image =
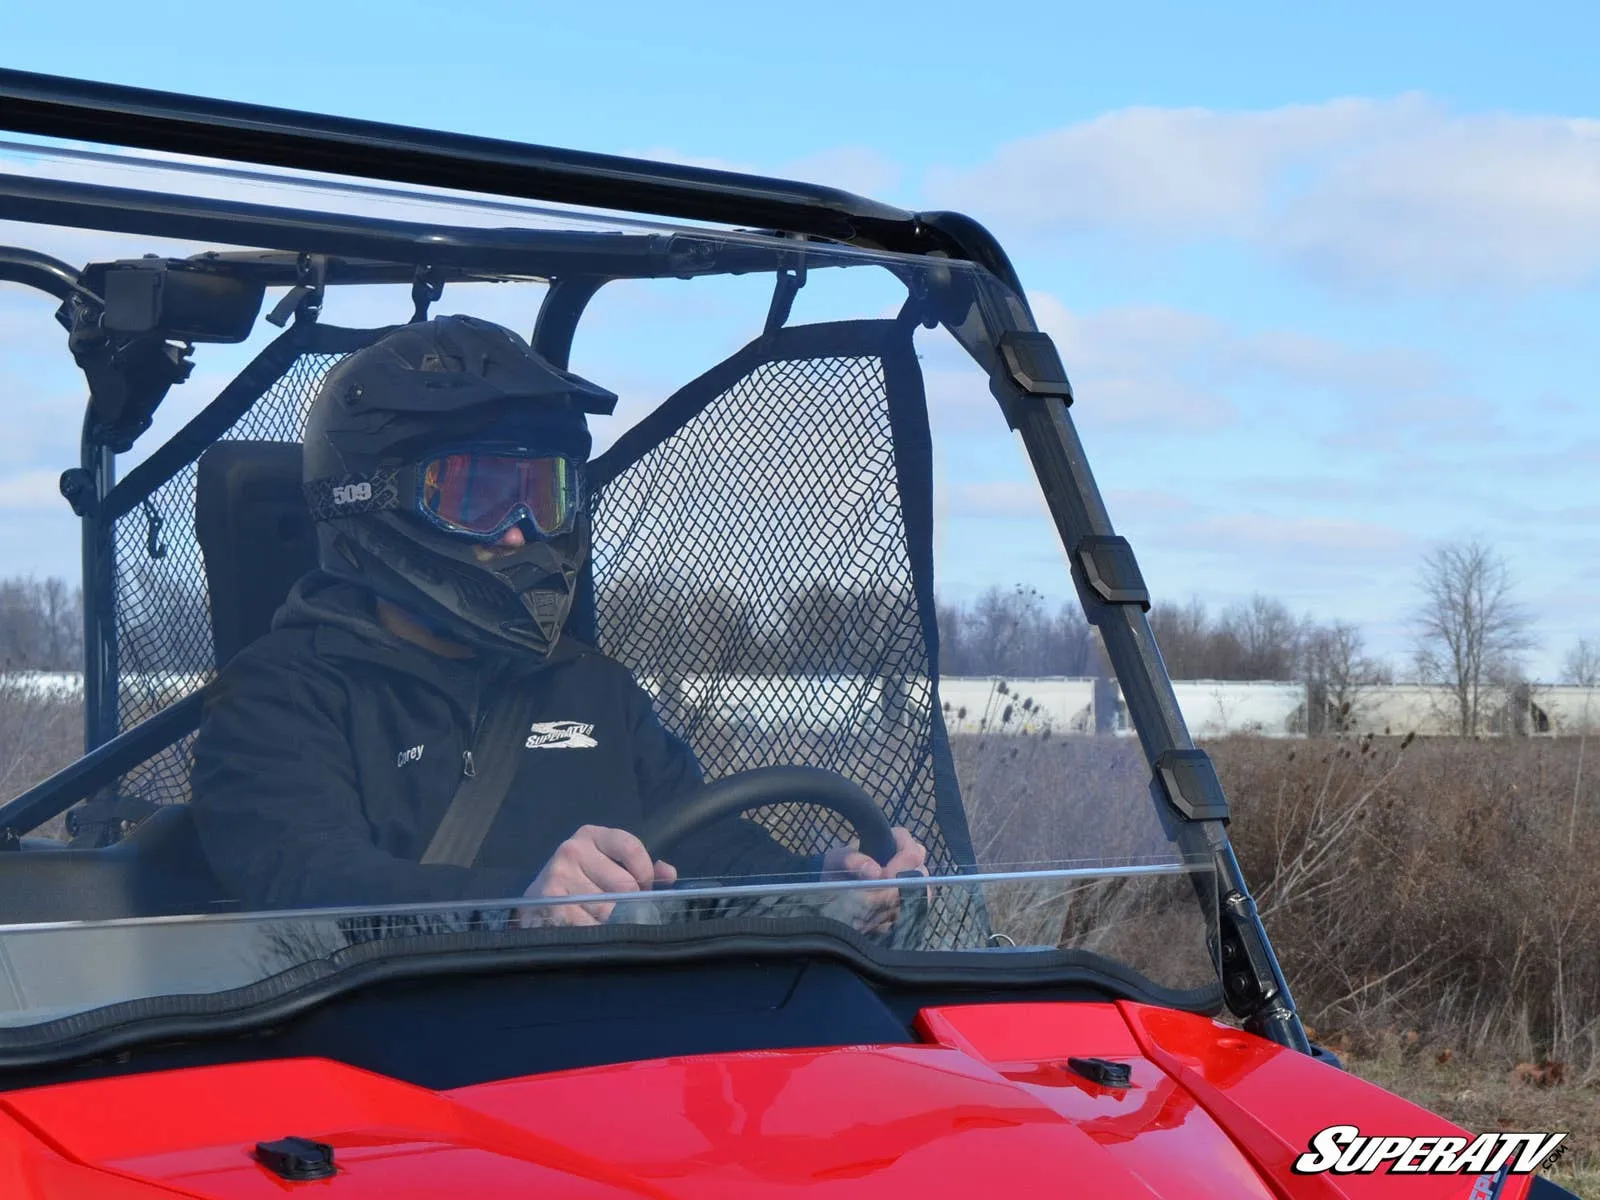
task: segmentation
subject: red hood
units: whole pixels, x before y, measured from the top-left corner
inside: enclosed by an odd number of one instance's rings
[[[1467,1200],[1469,1178],[1292,1176],[1288,1166],[1318,1128],[1344,1122],[1380,1134],[1457,1134],[1458,1128],[1346,1074],[1204,1018],[1141,1006],[1077,1003],[992,1005],[926,1010],[919,1019],[924,1044],[704,1056],[604,1067],[434,1092],[321,1059],[263,1062],[108,1079],[0,1094],[0,1195],[13,1199],[156,1200],[174,1195],[228,1200],[305,1195],[341,1200],[443,1196],[756,1200],[804,1189],[808,1197],[1096,1196],[1114,1200]],[[287,1183],[251,1160],[253,1144],[295,1135],[333,1144],[340,1173],[326,1181]],[[1098,1056],[1130,1064],[1131,1087],[1108,1090],[1064,1068],[1067,1056]],[[1527,1182],[1515,1181],[1503,1200],[1521,1200]]]

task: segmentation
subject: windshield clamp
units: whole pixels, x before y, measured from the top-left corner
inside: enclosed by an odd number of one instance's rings
[[[1168,749],[1156,758],[1155,769],[1168,802],[1185,819],[1193,821],[1220,820],[1226,823],[1231,819],[1228,802],[1210,756],[1201,749]]]
[[[1128,1063],[1096,1057],[1069,1057],[1066,1062],[1069,1070],[1104,1087],[1111,1088],[1127,1088],[1131,1082],[1131,1068]]]
[[[775,287],[764,329],[765,335],[771,336],[787,322],[791,314],[794,300],[807,279],[807,269],[804,250],[794,252],[792,263],[787,262],[789,255],[783,254],[780,260],[783,264],[778,271]]]
[[[1087,535],[1078,541],[1074,555],[1089,585],[1102,601],[1109,604],[1138,604],[1146,613],[1150,610],[1151,600],[1130,543],[1121,536]]]
[[[328,261],[327,256],[302,253],[297,260],[298,283],[286,294],[266,317],[267,321],[282,329],[292,316],[297,320],[315,321],[319,315],[325,294]]]
[[[1013,384],[1025,394],[1046,397],[1059,397],[1069,407],[1073,400],[1073,392],[1057,349],[1048,334],[1036,331],[1008,330],[1000,336],[996,344],[1002,361]]]
[[[1225,1002],[1232,1013],[1244,1019],[1259,1016],[1282,998],[1276,983],[1272,960],[1255,905],[1248,896],[1233,891],[1223,898],[1219,912],[1218,949]]]
[[[445,284],[436,267],[428,265],[419,267],[415,274],[411,294],[414,306],[414,312],[409,323],[421,323],[427,320],[431,304],[439,300],[442,296]]]

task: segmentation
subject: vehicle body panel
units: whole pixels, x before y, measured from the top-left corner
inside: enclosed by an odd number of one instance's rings
[[[938,1197],[1084,1195],[1195,1200],[1335,1200],[1390,1196],[1464,1200],[1475,1181],[1469,1177],[1293,1176],[1288,1165],[1318,1128],[1356,1114],[1384,1133],[1456,1134],[1456,1127],[1331,1067],[1204,1017],[1130,1004],[1012,1003],[925,1009],[918,1018],[922,1043],[695,1056],[586,1069],[434,1092],[326,1060],[289,1060],[157,1073],[16,1091],[1,1098],[0,1161],[18,1183],[7,1195],[113,1197],[170,1194],[240,1200],[305,1191],[340,1196],[432,1197],[467,1185],[477,1200],[515,1196],[704,1198],[777,1195]],[[332,1180],[289,1184],[251,1159],[254,1144],[292,1135],[331,1143],[340,1171]],[[1129,1063],[1130,1086],[1112,1089],[1083,1078],[1065,1064],[1074,1055]],[[1527,1183],[1513,1179],[1502,1197],[1517,1200]]]

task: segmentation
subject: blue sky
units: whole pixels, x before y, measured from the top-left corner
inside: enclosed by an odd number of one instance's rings
[[[499,4],[307,4],[296,1],[233,10],[173,3],[32,6],[8,15],[0,64],[611,152],[659,154],[813,178],[914,207],[962,207],[1001,234],[1079,390],[1076,414],[1119,527],[1133,539],[1158,598],[1228,601],[1262,590],[1319,617],[1359,620],[1375,647],[1402,665],[1416,560],[1435,540],[1480,535],[1507,555],[1538,626],[1531,669],[1548,678],[1577,637],[1600,638],[1600,503],[1591,487],[1600,456],[1600,126],[1589,58],[1600,36],[1600,9],[1585,4],[1271,5],[1008,5],[975,15],[971,5],[676,6]],[[1060,575],[1007,447],[978,445],[949,494],[973,515],[953,540],[997,561],[946,572],[957,591],[1010,566],[1058,593]]]

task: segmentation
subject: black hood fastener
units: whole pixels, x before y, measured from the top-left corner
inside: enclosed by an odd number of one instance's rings
[[[1071,1071],[1100,1085],[1113,1088],[1125,1088],[1131,1083],[1131,1067],[1126,1063],[1091,1057],[1069,1057],[1067,1064]]]
[[[328,1178],[336,1173],[333,1146],[298,1136],[292,1136],[275,1141],[256,1143],[255,1154],[257,1161],[283,1179],[291,1181],[307,1181]]]

